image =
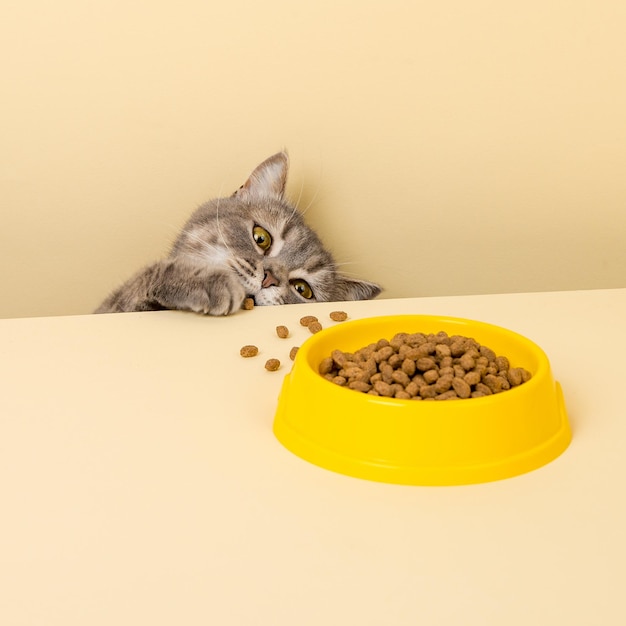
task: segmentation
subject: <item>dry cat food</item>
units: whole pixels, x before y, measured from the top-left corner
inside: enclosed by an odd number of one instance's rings
[[[240,355],[245,358],[253,357],[257,355],[259,351],[257,346],[253,345],[244,345],[240,350]]]
[[[300,319],[300,324],[305,327],[308,327],[311,323],[316,322],[318,322],[318,318],[312,315],[308,315],[303,317]]]
[[[265,369],[269,371],[274,371],[278,370],[280,366],[280,361],[275,358],[271,358],[266,361],[265,365]]]
[[[300,325],[307,328],[313,334],[317,333],[323,328],[317,317],[312,315],[308,315],[300,318]],[[258,347],[254,345],[245,345],[240,350],[240,355],[245,358],[253,357],[258,355],[259,351]],[[348,317],[347,313],[343,311],[332,311],[329,315],[330,319],[337,322],[345,321]],[[265,368],[269,371],[277,371],[280,367],[280,360],[272,358],[265,362]],[[283,338],[288,338],[290,334],[288,327],[284,325],[278,325],[275,330],[278,337]],[[249,310],[255,307],[253,298],[245,298],[243,308]],[[297,345],[290,349],[289,356],[290,360],[294,361],[299,348]]]
[[[314,321],[307,325],[309,331],[313,334],[314,334],[322,330],[322,326],[320,322],[318,321]]]
[[[352,353],[335,350],[319,364],[319,374],[336,384],[373,395],[418,400],[445,400],[483,397],[504,391],[528,381],[532,374],[523,368],[511,367],[508,359],[503,356],[498,356],[489,348],[480,344],[472,338],[456,335],[450,336],[443,331],[436,334],[412,333],[398,333],[390,340],[382,339]]]

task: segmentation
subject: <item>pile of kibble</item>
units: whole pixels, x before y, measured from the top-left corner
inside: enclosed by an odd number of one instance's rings
[[[417,400],[448,400],[484,397],[504,391],[528,381],[531,377],[530,372],[520,367],[511,367],[507,357],[495,355],[494,351],[471,338],[458,335],[449,335],[443,331],[435,334],[413,333],[398,333],[391,340],[381,339],[352,353],[335,350],[319,364],[319,373],[333,383],[372,395]]]

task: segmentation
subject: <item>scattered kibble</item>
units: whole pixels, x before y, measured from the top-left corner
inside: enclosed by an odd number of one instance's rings
[[[259,351],[257,346],[253,345],[244,345],[240,350],[240,355],[245,358],[253,357],[257,355]]]
[[[312,315],[308,315],[300,318],[300,325],[304,326],[313,334],[317,333],[323,328],[317,317]],[[258,347],[254,345],[245,345],[240,350],[240,355],[245,358],[253,357],[258,355],[259,351]],[[275,371],[279,369],[281,365],[280,360],[275,358],[269,358],[265,364],[265,369],[269,371]],[[279,325],[275,328],[277,336],[284,339],[290,337],[290,332],[287,326],[283,325]],[[330,313],[330,318],[334,321],[342,321],[346,320],[348,316],[346,312],[342,311],[334,311]],[[250,311],[255,305],[253,298],[248,297],[244,301],[243,308]],[[288,354],[291,361],[295,359],[300,346],[293,346]],[[366,391],[364,386],[360,384],[352,384],[356,381],[346,381],[345,385],[350,383],[352,387]],[[337,376],[338,382],[342,376]]]
[[[265,365],[265,369],[269,371],[274,371],[278,370],[280,366],[280,362],[279,360],[274,358],[271,358],[266,361]]]
[[[331,320],[339,322],[344,321],[348,318],[347,313],[343,311],[334,311],[329,314]]]
[[[307,325],[309,331],[313,334],[314,334],[322,330],[322,326],[320,322],[318,321],[314,321]]]
[[[409,333],[398,333],[390,340],[382,339],[352,353],[335,350],[319,364],[319,373],[328,380],[342,386],[372,395],[419,400],[450,400],[482,397],[502,392],[526,382],[531,378],[530,372],[520,367],[511,367],[508,358],[496,355],[490,348],[481,345],[472,338],[456,335],[450,336],[443,331],[436,334]]]

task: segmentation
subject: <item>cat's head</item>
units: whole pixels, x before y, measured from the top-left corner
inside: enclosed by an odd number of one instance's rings
[[[230,269],[242,283],[248,295],[252,296],[258,305],[372,299],[382,291],[377,284],[348,277],[340,273],[330,252],[326,250],[316,233],[309,227],[295,207],[285,200],[284,195],[289,163],[287,153],[280,152],[261,163],[242,186],[231,197],[215,199],[199,207],[186,224],[174,245],[171,256],[183,256],[200,264]]]

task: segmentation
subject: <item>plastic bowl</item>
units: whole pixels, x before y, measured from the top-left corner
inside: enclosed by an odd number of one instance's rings
[[[402,315],[360,319],[336,325],[311,336],[298,351],[291,371],[284,379],[273,426],[275,436],[289,450],[301,458],[326,469],[364,479],[407,485],[457,485],[493,481],[511,477],[539,468],[559,456],[571,442],[571,433],[560,385],[554,380],[548,358],[540,348],[525,337],[506,329],[481,322],[458,318],[416,315]],[[512,366],[527,368],[533,377],[521,386],[487,397],[450,401],[419,401],[377,397],[338,386],[319,375],[318,364],[336,348],[350,352],[399,332],[436,333],[440,331],[471,337],[509,359]]]

